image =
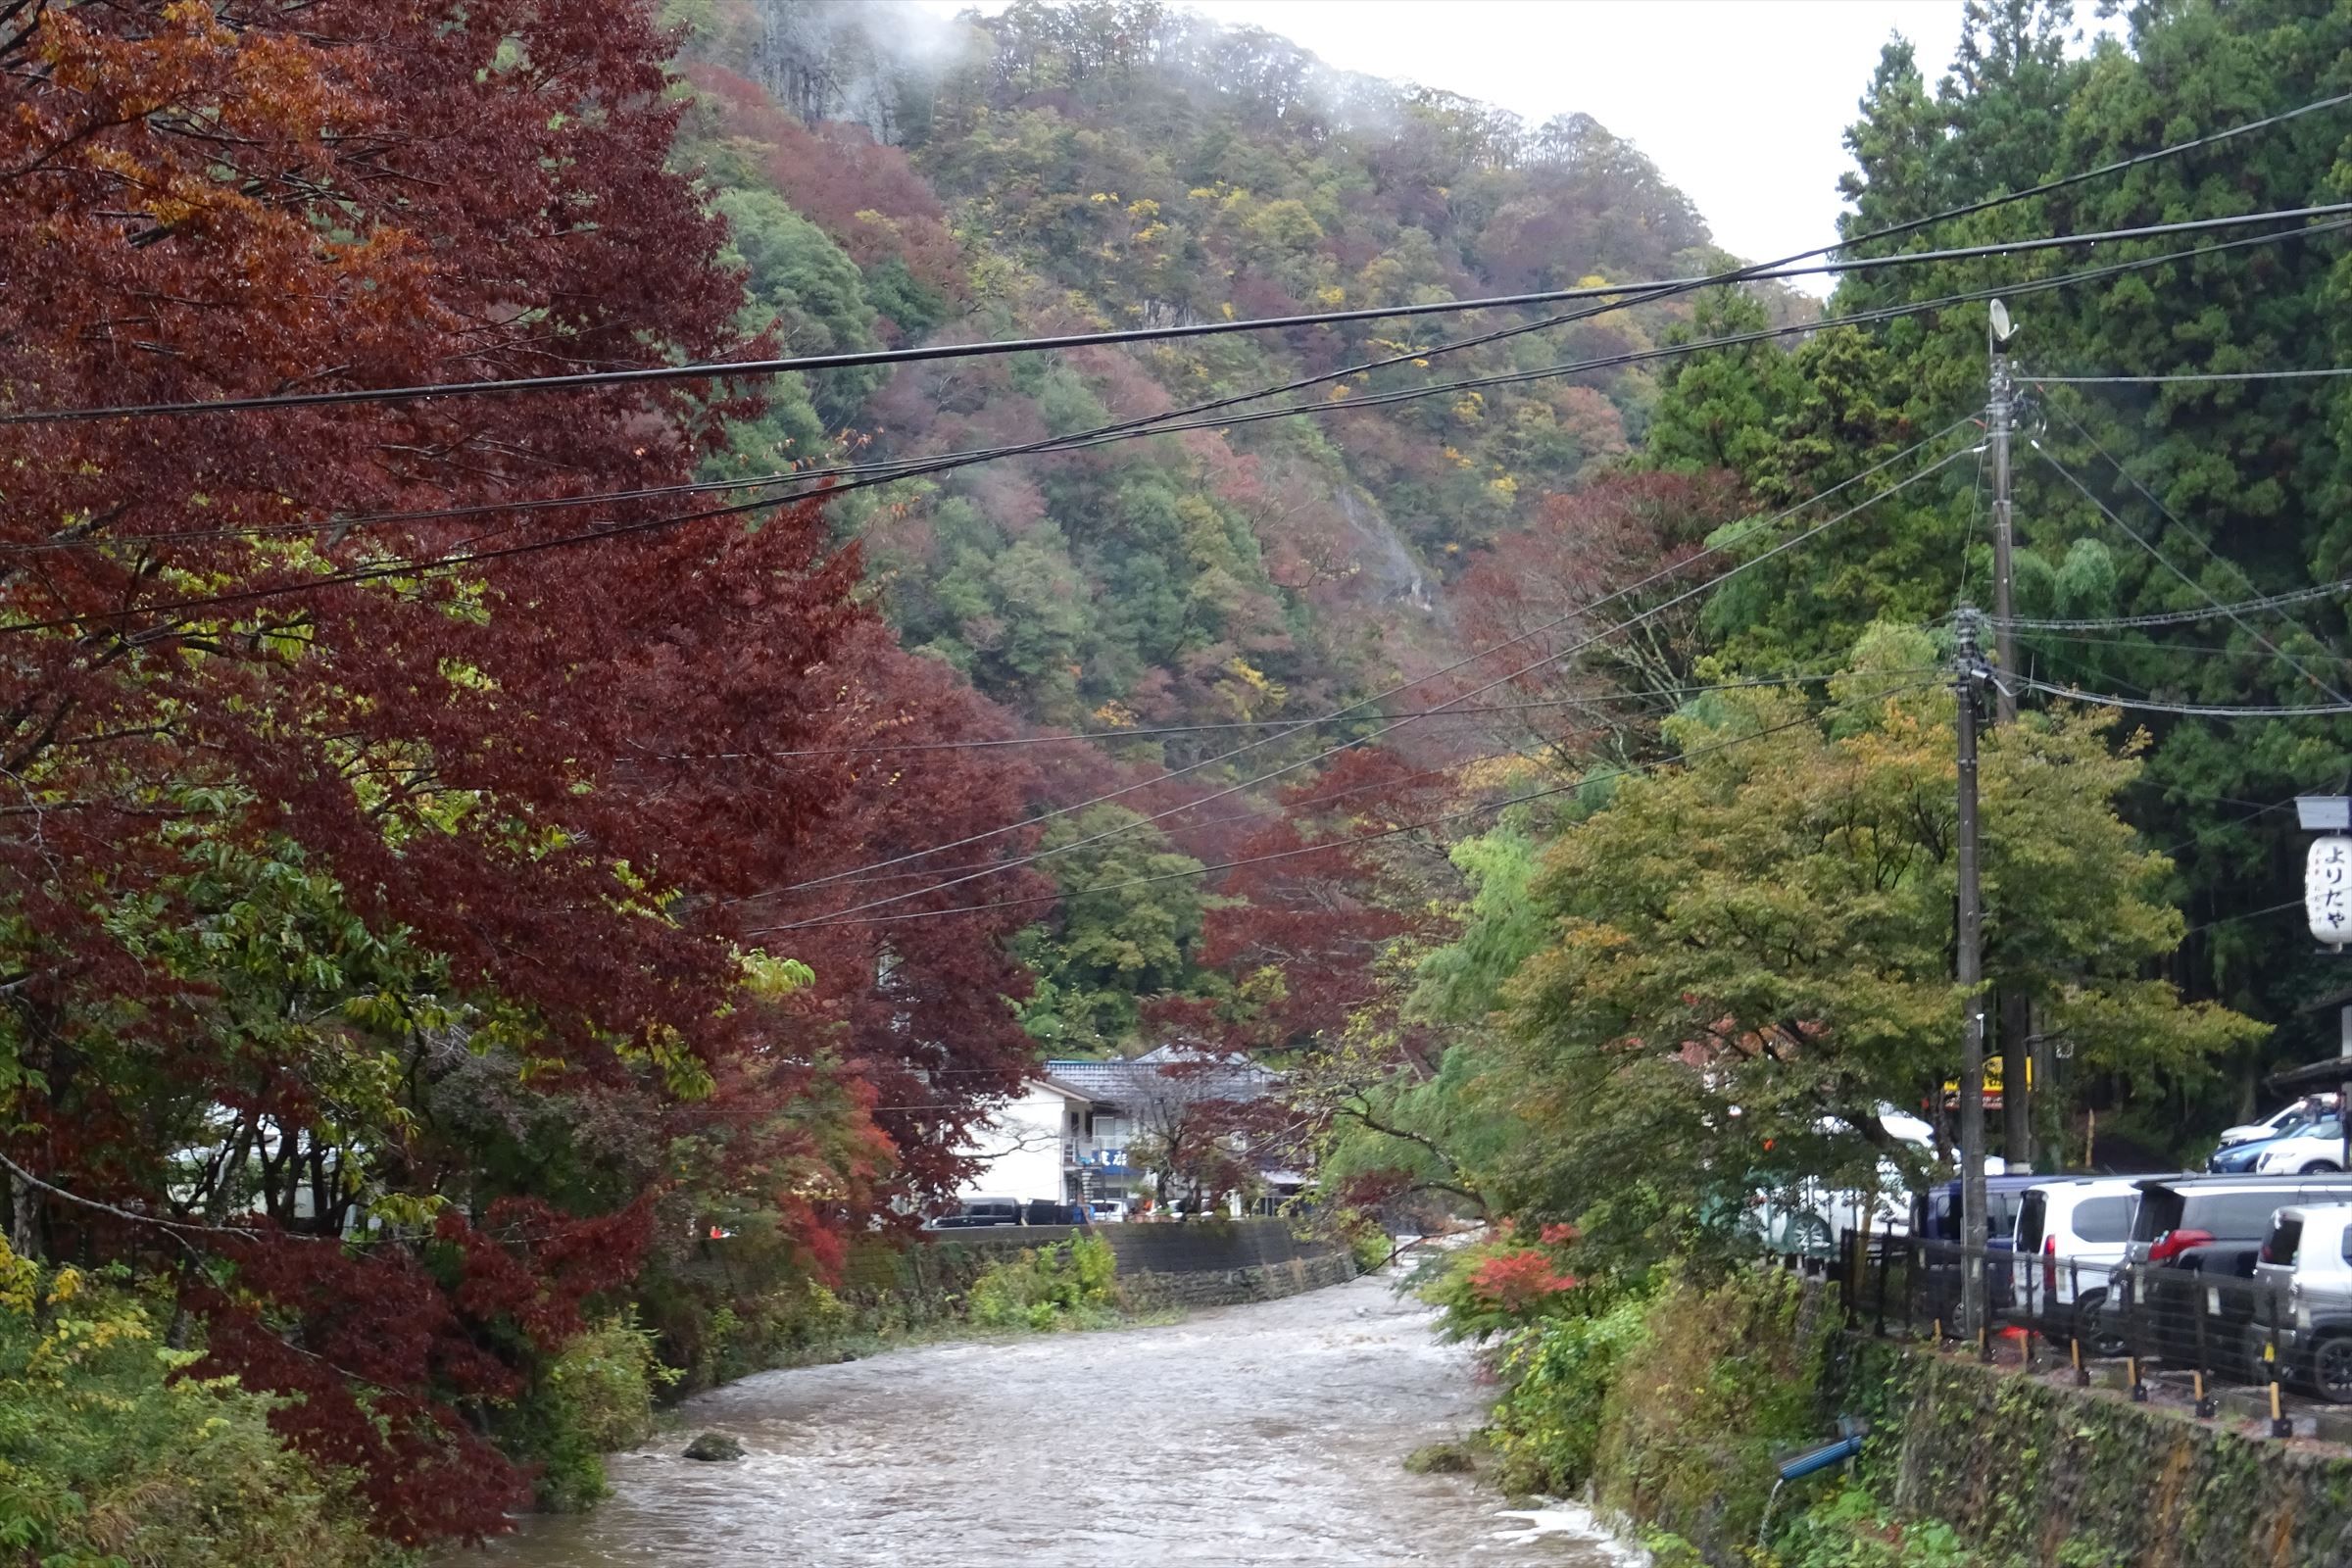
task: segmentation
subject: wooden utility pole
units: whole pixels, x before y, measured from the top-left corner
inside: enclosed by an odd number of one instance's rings
[[[2014,529],[2010,445],[2014,415],[2013,383],[2006,350],[2014,330],[2004,307],[1996,300],[1991,307],[1988,339],[1990,369],[1987,424],[1994,484],[1992,514],[1994,542],[1994,718],[2006,725],[2017,720],[2017,662],[2012,601]],[[2003,991],[1998,997],[2004,1156],[2029,1168],[2034,1158],[2033,1094],[2039,1088],[2030,1067],[2032,1017],[2028,997]]]
[[[1959,1076],[1959,1105],[1962,1204],[1963,1279],[1962,1331],[1971,1337],[1980,1336],[1988,1326],[1983,1250],[1987,1239],[1984,1092],[1985,1015],[1982,991],[1981,911],[1979,858],[1977,685],[1984,673],[1979,658],[1976,609],[1963,605],[1958,618],[1957,729],[1957,979],[1964,998],[1963,1056]]]
[[[1994,485],[1992,512],[1994,546],[1995,722],[2006,724],[2017,719],[2015,677],[2017,673],[2013,617],[2013,510],[2011,488],[2010,439],[2013,411],[2009,363],[2005,350],[2009,335],[2006,314],[1995,301],[1996,314],[1991,333],[1988,431]]]

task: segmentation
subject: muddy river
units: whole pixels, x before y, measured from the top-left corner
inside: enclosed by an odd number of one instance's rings
[[[1283,1299],[1205,1312],[1171,1325],[915,1349],[842,1365],[760,1374],[686,1404],[683,1429],[608,1462],[614,1495],[587,1516],[524,1520],[516,1535],[458,1560],[474,1568],[590,1568],[594,1565],[805,1565],[809,1568],[1081,1564],[1624,1564],[1634,1561],[1575,1507],[1516,1511],[1469,1477],[1407,1475],[1398,1461],[1416,1446],[1472,1429],[1482,1410],[1467,1352],[1434,1340],[1430,1314],[1377,1278]],[[750,1453],[738,1463],[697,1463],[677,1457],[688,1437],[707,1428],[736,1435]]]

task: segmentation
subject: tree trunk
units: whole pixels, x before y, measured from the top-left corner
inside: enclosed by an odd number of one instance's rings
[[[8,1181],[9,1200],[8,1242],[11,1249],[18,1256],[29,1259],[40,1258],[40,1194],[31,1184],[12,1176]]]
[[[2032,1097],[2039,1085],[2029,1086],[2031,1009],[2027,996],[2005,992],[1999,998],[1999,1017],[2003,1085],[2003,1138],[2005,1158],[2029,1168],[2034,1158]]]

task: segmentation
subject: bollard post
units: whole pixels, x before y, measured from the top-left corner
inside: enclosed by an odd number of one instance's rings
[[[1876,1337],[1884,1339],[1886,1335],[1886,1271],[1891,1258],[1891,1250],[1883,1244],[1881,1256],[1876,1273],[1875,1303]]]
[[[1849,1228],[1841,1232],[1839,1298],[1846,1328],[1850,1331],[1858,1324],[1857,1299],[1860,1233]]]
[[[2280,1384],[2281,1367],[2278,1349],[2279,1318],[2278,1294],[2275,1284],[2271,1289],[2269,1334],[2264,1347],[2265,1373],[2268,1382],[2271,1418],[2271,1436],[2277,1440],[2284,1440],[2292,1437],[2292,1422],[2283,1414]]]
[[[2131,1401],[2144,1403],[2147,1399],[2147,1391],[2141,1377],[2142,1357],[2141,1327],[2142,1296],[2142,1278],[2134,1265],[2127,1271],[2125,1280],[2126,1298],[2125,1332],[2128,1384]]]
[[[2069,1300],[2067,1304],[2067,1317],[2076,1387],[2082,1388],[2089,1387],[2090,1379],[2082,1358],[2080,1341],[2082,1311],[2078,1260],[2070,1256],[2068,1264],[2069,1272]]]
[[[2209,1388],[2207,1319],[2204,1303],[2200,1300],[2196,1314],[2195,1366],[2191,1377],[2195,1403],[2194,1412],[2199,1419],[2213,1419],[2217,1409],[2216,1400]]]
[[[1917,1308],[1920,1266],[1920,1245],[1917,1236],[1907,1236],[1905,1248],[1905,1283],[1903,1319],[1906,1341],[1915,1338],[1918,1313]]]
[[[1974,1298],[1981,1305],[1980,1319],[1976,1324],[1979,1360],[1988,1366],[1993,1360],[1991,1323],[1993,1313],[1988,1250],[1980,1246],[1969,1260],[1976,1286]]]

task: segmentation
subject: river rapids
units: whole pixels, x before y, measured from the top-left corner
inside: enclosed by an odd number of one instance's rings
[[[520,1520],[516,1533],[458,1561],[482,1568],[601,1568],[605,1565],[794,1565],[798,1568],[986,1568],[1050,1564],[1566,1564],[1589,1568],[1639,1561],[1573,1506],[1514,1510],[1471,1477],[1406,1474],[1399,1462],[1412,1448],[1473,1429],[1483,1406],[1467,1351],[1435,1339],[1432,1315],[1378,1277],[1283,1299],[1206,1311],[1169,1325],[909,1349],[856,1362],[760,1374],[689,1400],[681,1430],[607,1461],[614,1495],[587,1515]],[[689,1436],[709,1428],[740,1438],[749,1453],[736,1463],[696,1463],[677,1456]]]

